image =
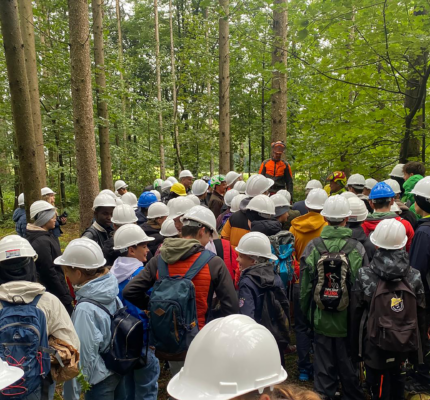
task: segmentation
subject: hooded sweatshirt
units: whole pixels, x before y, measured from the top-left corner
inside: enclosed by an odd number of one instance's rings
[[[97,384],[114,373],[107,369],[101,355],[108,348],[111,337],[111,318],[106,312],[96,305],[89,303],[78,303],[84,299],[90,299],[98,302],[108,309],[113,315],[122,304],[117,298],[118,292],[118,282],[114,275],[108,273],[104,275],[88,282],[75,290],[77,304],[72,315],[72,320],[81,343],[81,351],[80,366],[88,382],[92,385]],[[79,400],[79,387],[76,378],[71,381],[67,381],[64,386],[64,390],[65,400]]]
[[[275,220],[263,220],[259,221],[253,221],[251,224],[251,232],[259,232],[265,234],[266,236],[270,236],[275,235],[281,231],[282,229],[282,225],[279,221]]]
[[[318,213],[311,211],[306,214],[296,218],[291,222],[291,226],[290,231],[295,237],[295,243],[296,259],[299,260],[302,255],[304,250],[309,242],[313,239],[320,236],[323,228],[328,225],[327,224],[322,216]]]
[[[365,310],[369,311],[372,299],[377,287],[379,280],[392,281],[405,279],[416,296],[418,311],[418,325],[423,338],[426,330],[425,321],[425,306],[424,289],[419,272],[410,266],[407,253],[403,250],[388,250],[380,248],[375,254],[370,266],[359,269],[355,283],[352,290],[351,301],[352,301],[351,312],[351,317],[352,355],[354,360],[359,361],[359,347],[360,333],[363,333],[362,352],[362,360],[364,360],[365,364],[375,369],[382,370],[398,366],[407,358],[408,354],[382,351],[368,340],[367,333],[367,319],[362,322],[362,317]]]
[[[209,261],[208,266],[210,283],[206,298],[201,298],[202,289],[206,285],[205,278],[207,276],[205,266],[193,280],[196,287],[196,296],[197,312],[199,316],[206,315],[206,322],[210,319],[235,314],[239,312],[237,297],[233,282],[229,272],[225,264],[221,258],[216,256]],[[138,275],[127,284],[123,291],[124,298],[142,310],[146,309],[149,301],[148,290],[151,289],[158,278],[158,257],[161,257],[168,264],[169,270],[173,270],[176,266],[203,251],[204,249],[196,239],[166,238],[161,248],[160,255],[152,258]],[[215,293],[220,304],[219,311],[210,316],[207,310],[211,310],[211,305]],[[199,330],[203,327],[199,323]]]
[[[15,226],[17,234],[22,237],[25,237],[26,233],[27,222],[26,219],[26,213],[24,208],[19,207],[14,211],[13,216],[13,221],[15,222]]]
[[[423,179],[423,176],[419,174],[415,174],[417,175],[413,175],[403,184],[404,192],[402,199],[402,202],[408,204],[406,205],[411,206],[415,201],[414,196],[411,192],[414,188],[417,183],[422,179]]]

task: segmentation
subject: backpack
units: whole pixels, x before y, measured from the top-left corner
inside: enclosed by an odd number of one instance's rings
[[[349,305],[351,286],[350,280],[351,270],[348,256],[356,247],[357,240],[349,238],[343,247],[339,252],[329,252],[323,240],[321,237],[314,239],[314,244],[320,255],[316,268],[316,275],[314,279],[314,301],[317,307],[322,310],[339,312],[345,310]]]
[[[404,278],[399,281],[387,281],[380,279],[370,305],[367,326],[368,337],[371,343],[381,350],[393,352],[405,353],[414,352],[419,349],[419,342],[417,308],[416,296]]]
[[[199,331],[197,313],[195,288],[192,280],[215,255],[207,250],[203,250],[197,259],[184,276],[170,276],[168,266],[161,256],[158,257],[158,280],[155,282],[148,306],[150,344],[155,347],[157,357],[167,360],[173,361],[183,360],[188,349],[192,341]]]
[[[2,301],[3,308],[0,311],[0,358],[10,365],[18,367],[24,370],[24,376],[18,381],[0,391],[2,399],[4,396],[10,399],[18,399],[25,398],[33,393],[44,383],[43,379],[45,379],[51,368],[50,355],[53,351],[49,350],[46,318],[44,312],[36,307],[42,295],[37,295],[31,303],[25,304],[10,303]]]
[[[144,346],[144,331],[143,322],[139,319],[133,316],[127,311],[127,307],[121,307],[116,298],[117,311],[112,315],[107,308],[97,301],[88,298],[84,298],[78,301],[77,305],[84,303],[90,303],[98,307],[108,314],[111,320],[111,337],[108,348],[100,355],[105,362],[106,368],[120,375],[125,375],[140,365],[143,346]]]
[[[272,254],[276,255],[278,258],[274,263],[275,267],[275,271],[280,277],[286,288],[293,278],[294,274],[294,261],[295,259],[293,255],[295,248],[294,249],[295,240],[294,236],[288,231],[282,231],[274,235],[269,237],[271,244],[271,248]]]

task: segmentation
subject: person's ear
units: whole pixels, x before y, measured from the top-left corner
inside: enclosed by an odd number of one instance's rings
[[[375,207],[373,201],[370,200],[369,203],[370,207],[374,210],[375,210]]]
[[[394,199],[393,197],[390,201],[390,205],[391,207],[394,203]]]

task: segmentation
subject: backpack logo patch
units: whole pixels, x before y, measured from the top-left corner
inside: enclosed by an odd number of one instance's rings
[[[404,303],[402,298],[398,298],[394,297],[391,300],[391,309],[395,312],[400,312],[404,310]]]

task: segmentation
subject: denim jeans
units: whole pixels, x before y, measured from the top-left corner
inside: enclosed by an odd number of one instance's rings
[[[84,396],[85,400],[123,400],[125,397],[124,389],[123,385],[121,381],[122,377],[116,374],[113,374],[97,384],[91,386],[91,388]]]
[[[42,387],[40,387],[40,388],[34,391],[33,393],[26,397],[25,398],[24,396],[22,400],[41,400],[42,398]],[[48,400],[53,400],[54,398],[56,384],[55,382],[49,386],[48,395]],[[0,398],[4,398],[1,396],[0,394]],[[7,398],[6,395],[5,398]]]
[[[309,353],[311,346],[311,341],[308,335],[308,325],[300,307],[300,284],[295,283],[293,286],[294,319],[295,323],[296,342],[298,359],[298,366],[299,370],[304,370],[309,373],[312,369],[312,365],[310,361],[310,357]]]
[[[124,384],[126,396],[124,400],[157,400],[158,392],[158,380],[160,373],[160,368],[159,361],[156,357],[153,350],[148,349],[147,360],[145,367],[133,371],[124,377]]]

